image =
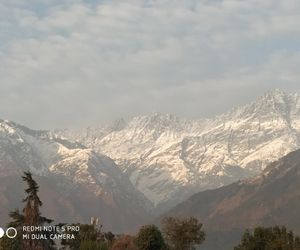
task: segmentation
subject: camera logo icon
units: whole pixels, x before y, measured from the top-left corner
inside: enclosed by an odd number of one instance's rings
[[[5,234],[4,230],[0,227],[0,240]]]
[[[17,230],[15,228],[11,227],[7,228],[5,232],[4,229],[0,227],[0,240],[5,234],[8,238],[12,239],[16,237],[17,235]]]

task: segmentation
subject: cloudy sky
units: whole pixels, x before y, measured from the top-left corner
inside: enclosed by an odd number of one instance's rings
[[[8,1],[0,0],[0,118],[9,119],[36,128],[78,127],[102,123],[121,117],[127,117],[159,111],[163,113],[170,113],[189,118],[210,117],[228,110],[234,106],[246,103],[270,89],[278,88],[289,91],[300,91],[300,0],[122,0],[12,0]]]

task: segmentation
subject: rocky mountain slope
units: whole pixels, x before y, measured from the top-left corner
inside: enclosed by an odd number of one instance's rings
[[[60,135],[64,136],[106,155],[112,158],[122,170],[130,179],[133,185],[139,190],[155,205],[169,207],[183,200],[193,193],[203,190],[219,187],[247,177],[253,176],[261,172],[265,166],[292,151],[300,148],[300,95],[286,93],[279,90],[274,90],[260,97],[252,103],[235,109],[214,119],[198,120],[188,120],[180,119],[172,115],[164,115],[157,113],[148,116],[136,117],[126,123],[122,118],[111,126],[96,128],[91,128],[81,131],[72,131],[68,130],[58,131]]]
[[[208,236],[208,240],[203,247],[205,249],[229,249],[240,240],[241,233],[247,228],[252,228],[258,226],[284,225],[299,235],[300,229],[300,150],[289,154],[278,161],[270,164],[265,169],[261,175],[237,182],[215,190],[207,190],[194,195],[168,212],[163,216],[194,216],[204,223]]]
[[[20,202],[23,196],[24,189],[21,177],[23,171],[31,170],[41,187],[41,198],[44,202],[44,209],[48,216],[58,221],[79,222],[89,222],[91,216],[100,217],[101,222],[109,229],[116,231],[128,230],[133,229],[147,218],[148,212],[152,205],[140,192],[135,189],[129,180],[121,171],[110,158],[85,147],[77,143],[73,143],[62,139],[50,132],[44,131],[35,131],[9,121],[0,120],[0,201],[1,205],[0,216],[2,223],[8,220],[7,215],[10,210],[21,206]]]

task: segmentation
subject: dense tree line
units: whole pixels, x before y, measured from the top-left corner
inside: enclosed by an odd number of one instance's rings
[[[202,228],[202,224],[194,217],[186,218],[170,217],[164,218],[161,222],[161,229],[154,225],[146,225],[141,227],[137,235],[115,235],[111,232],[104,232],[101,225],[91,224],[93,225],[73,224],[73,226],[81,227],[79,231],[74,233],[75,239],[62,240],[56,245],[54,241],[48,238],[46,239],[22,239],[22,226],[32,226],[53,225],[53,221],[41,215],[40,209],[42,203],[38,195],[39,187],[30,172],[24,172],[22,179],[27,185],[25,192],[26,195],[23,201],[24,205],[22,212],[18,210],[12,211],[9,215],[12,220],[7,226],[16,228],[18,232],[18,236],[14,239],[10,239],[6,236],[0,240],[0,250],[52,250],[56,249],[65,250],[195,250],[197,246],[201,245],[205,239],[205,234]],[[275,226],[267,228],[259,227],[252,230],[246,230],[239,245],[234,248],[234,250],[300,250],[300,238],[294,235],[293,231],[289,231],[284,227]],[[46,235],[50,232],[41,232]],[[61,223],[57,226],[65,225]]]
[[[276,227],[267,227],[269,228],[261,227],[257,227],[252,231],[246,230],[243,236],[240,244],[233,249],[236,250],[300,250],[300,238],[294,235],[293,231],[289,231],[284,227],[274,226]]]
[[[22,230],[23,226],[33,226],[54,225],[52,220],[42,216],[40,210],[42,203],[38,195],[39,190],[39,186],[32,176],[31,172],[24,172],[22,179],[27,185],[25,192],[26,195],[23,201],[24,205],[22,212],[18,210],[12,211],[9,215],[12,220],[7,226],[16,228],[18,232],[17,238],[11,239],[6,236],[0,240],[0,250],[52,250],[56,249],[65,250],[69,249],[72,250],[189,250],[193,249],[194,245],[202,243],[205,235],[201,229],[202,225],[194,218],[183,219],[167,218],[163,221],[163,228],[162,233],[156,225],[146,225],[141,228],[136,236],[124,235],[115,235],[110,232],[103,232],[102,226],[94,225],[73,224],[73,226],[80,226],[79,232],[73,232],[75,239],[63,239],[57,246],[54,241],[46,237],[48,239],[31,239],[32,232],[28,232],[28,238],[22,239]],[[48,231],[42,231],[38,234],[49,235]],[[63,223],[59,223],[57,226],[63,226]]]
[[[200,245],[205,239],[205,234],[202,230],[202,224],[198,222],[198,219],[192,217],[188,218],[168,217],[162,220],[163,229],[163,233],[169,248],[169,249],[174,250],[194,250],[196,245]]]

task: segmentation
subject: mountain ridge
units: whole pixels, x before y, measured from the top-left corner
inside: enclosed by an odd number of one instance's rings
[[[168,216],[192,216],[196,217],[204,224],[208,237],[207,242],[202,246],[206,249],[230,249],[239,242],[242,232],[247,228],[253,228],[259,226],[265,226],[284,225],[291,230],[298,234],[300,233],[300,216],[299,212],[300,208],[300,150],[297,150],[268,165],[260,175],[244,180],[213,190],[208,190],[195,194],[169,211],[159,217],[161,218]]]
[[[108,229],[117,231],[132,229],[139,225],[150,214],[151,206],[150,202],[137,190],[132,185],[128,178],[122,173],[113,160],[106,156],[98,153],[78,143],[69,141],[57,136],[49,131],[36,131],[10,121],[0,120],[0,190],[6,190],[0,198],[1,204],[6,204],[6,209],[1,209],[0,217],[3,222],[8,220],[7,215],[8,209],[14,209],[16,204],[14,196],[20,197],[23,190],[21,183],[21,176],[24,171],[31,171],[38,180],[41,180],[40,186],[43,193],[48,195],[43,197],[46,209],[54,219],[58,220],[73,219],[68,215],[73,214],[75,218],[80,218],[81,221],[89,222],[90,216],[99,216]],[[53,203],[56,199],[60,202],[54,210],[53,205],[46,201],[52,197]],[[8,191],[7,186],[15,190],[13,197]],[[15,186],[20,187],[17,191]],[[53,208],[52,210],[46,208],[48,207]],[[7,183],[7,179],[12,180]],[[79,204],[82,202],[86,204]]]
[[[276,89],[266,93],[249,104],[235,108],[228,112],[212,119],[194,120],[181,119],[173,115],[156,113],[146,116],[135,117],[121,125],[117,130],[107,130],[101,134],[93,133],[93,129],[89,129],[89,136],[85,133],[69,133],[69,138],[81,143],[87,147],[107,155],[114,160],[124,173],[128,175],[133,185],[144,194],[156,206],[164,206],[169,207],[183,200],[193,193],[210,188],[216,188],[259,173],[271,162],[276,160],[294,150],[300,148],[300,94],[290,94]]]

